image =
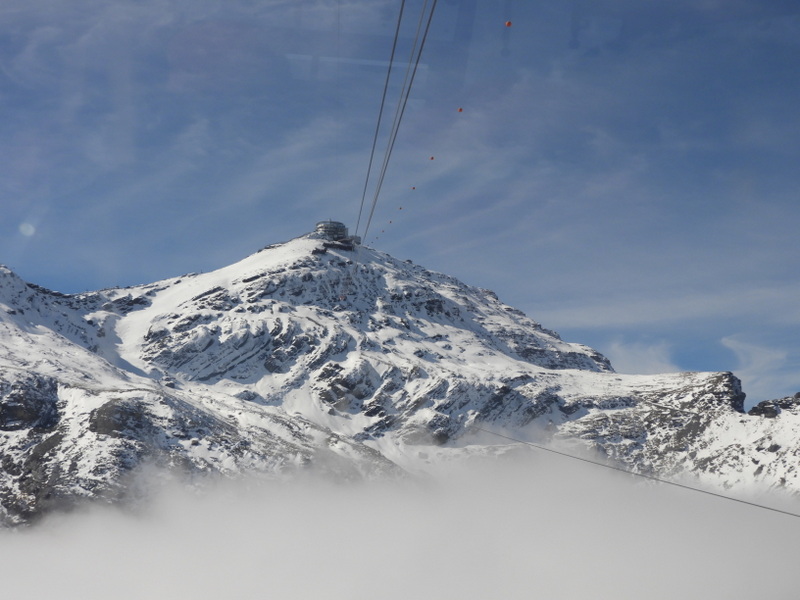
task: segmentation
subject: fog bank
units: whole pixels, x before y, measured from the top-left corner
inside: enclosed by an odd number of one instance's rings
[[[671,487],[636,483],[627,475],[532,454],[522,460],[465,464],[430,481],[339,485],[314,481],[287,483],[249,481],[223,484],[201,495],[176,485],[161,492],[145,510],[132,513],[110,508],[54,517],[29,530],[0,532],[0,559],[5,597],[102,598],[290,598],[363,599],[454,598],[648,598],[795,598],[799,555],[800,519]]]

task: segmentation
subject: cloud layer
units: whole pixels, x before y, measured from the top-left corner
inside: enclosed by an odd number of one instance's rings
[[[107,509],[55,518],[30,531],[1,534],[0,557],[9,574],[3,588],[16,598],[35,593],[67,598],[218,597],[255,598],[380,598],[438,597],[473,598],[588,597],[669,599],[679,597],[719,598],[788,597],[794,589],[799,519],[672,488],[635,485],[629,479],[558,459],[528,455],[513,462],[463,465],[424,483],[341,485],[316,482],[273,484],[250,481],[225,485],[199,496],[180,488],[163,490],[156,504],[133,515]]]

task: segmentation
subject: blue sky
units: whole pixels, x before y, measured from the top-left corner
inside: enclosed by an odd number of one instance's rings
[[[798,278],[800,215],[800,8],[795,1],[704,0],[634,1],[440,0],[366,243],[496,292],[500,297],[571,341],[586,343],[607,354],[619,371],[732,370],[742,378],[751,401],[800,391],[800,282]],[[65,4],[37,0],[5,0],[0,8],[0,196],[0,259],[27,280],[67,293],[143,282],[228,265],[260,248],[310,230],[316,221],[333,217],[355,227],[399,0],[76,0]],[[403,61],[410,51],[410,18],[397,53]],[[418,16],[423,0],[407,0],[407,16]],[[399,76],[388,90],[391,111],[399,91]]]

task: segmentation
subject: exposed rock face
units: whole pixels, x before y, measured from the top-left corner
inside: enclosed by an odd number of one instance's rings
[[[784,412],[787,412],[794,415],[800,415],[800,392],[793,396],[782,398],[782,399],[763,401],[751,408],[748,412],[749,415],[756,415],[770,418],[774,418]]]
[[[135,475],[145,464],[198,477],[213,473],[231,476],[252,472],[278,476],[311,467],[338,479],[393,475],[425,468],[425,460],[465,452],[490,452],[507,441],[474,435],[494,428],[576,443],[638,471],[666,476],[694,473],[711,483],[734,485],[751,483],[800,490],[796,470],[800,421],[797,397],[762,403],[745,415],[739,381],[729,373],[691,373],[648,376],[617,375],[602,355],[582,345],[568,343],[488,292],[363,247],[336,247],[309,236],[266,249],[234,265],[212,273],[187,276],[140,287],[68,296],[26,284],[8,270],[0,270],[0,422],[3,470],[0,474],[0,510],[6,523],[27,522],[48,509],[86,499],[114,501],[136,494]]]
[[[55,380],[32,373],[22,372],[12,372],[7,374],[7,378],[0,378],[0,430],[7,431],[27,429],[52,430],[58,422],[57,397],[57,386]]]

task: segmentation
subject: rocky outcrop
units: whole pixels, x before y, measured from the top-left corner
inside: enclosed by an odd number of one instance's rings
[[[792,396],[780,399],[763,401],[752,407],[748,412],[749,415],[760,416],[771,418],[775,418],[784,412],[788,412],[793,415],[800,415],[800,392]]]
[[[10,371],[0,375],[0,431],[10,431],[24,429],[50,430],[55,427],[59,419],[57,404],[57,385],[54,379],[29,372]]]

